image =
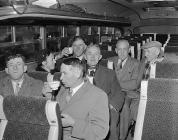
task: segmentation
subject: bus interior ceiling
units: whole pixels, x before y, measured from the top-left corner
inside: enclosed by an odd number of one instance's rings
[[[47,0],[40,0],[36,1],[30,0],[25,1],[21,0],[12,1],[0,0],[0,50],[0,66],[2,71],[5,66],[4,59],[6,54],[10,52],[23,53],[26,57],[30,65],[30,71],[33,70],[36,65],[36,58],[41,49],[50,48],[55,51],[59,51],[63,48],[70,45],[69,41],[71,37],[80,35],[85,37],[87,43],[99,43],[101,47],[104,59],[107,59],[107,57],[115,55],[114,51],[116,42],[115,37],[115,30],[120,29],[125,39],[127,39],[132,47],[131,55],[139,60],[143,57],[140,48],[145,42],[152,40],[159,40],[164,46],[171,46],[170,48],[166,49],[171,52],[174,52],[175,48],[178,44],[177,37],[178,39],[178,14],[177,10],[178,4],[177,0],[61,0],[58,4],[56,1],[53,3],[48,3]]]

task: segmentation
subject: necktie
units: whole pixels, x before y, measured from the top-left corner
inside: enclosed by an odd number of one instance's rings
[[[147,80],[149,78],[150,74],[150,67],[151,69],[150,64],[148,61],[145,65],[145,70],[143,75],[143,79]]]
[[[89,76],[94,77],[95,75],[95,70],[94,69],[89,72]]]
[[[122,69],[122,66],[123,60],[118,60],[117,67],[118,70]]]
[[[120,64],[120,69],[122,69],[122,62],[124,61],[121,61]]]
[[[72,96],[72,89],[69,89],[69,93],[68,91],[66,98],[67,103],[71,100]]]
[[[16,97],[17,95],[18,97],[18,94],[20,90],[20,86],[18,82],[16,84],[16,88],[14,93]]]

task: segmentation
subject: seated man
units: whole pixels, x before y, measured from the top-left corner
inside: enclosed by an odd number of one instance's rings
[[[137,59],[132,58],[129,56],[130,48],[129,42],[126,40],[122,39],[117,42],[115,51],[119,55],[109,59],[110,62],[113,62],[117,78],[120,84],[123,91],[125,91],[126,95],[125,103],[122,110],[121,114],[120,133],[120,139],[122,140],[126,139],[128,132],[128,130],[130,119],[135,121],[136,119],[138,107],[139,98],[139,94],[138,90],[137,92],[139,85],[137,82],[139,72],[138,67],[139,67],[139,63]]]
[[[40,71],[47,72],[53,74],[55,71],[54,72],[55,66],[56,61],[54,57],[54,52],[49,50],[43,50],[39,57],[38,63],[39,63],[36,69],[36,71]]]
[[[86,47],[87,47],[83,38],[81,37],[74,37],[72,41],[72,45],[73,46],[64,48],[58,56],[56,56],[57,60],[56,64],[56,68],[60,71],[60,66],[62,63],[63,59],[62,59],[64,56],[78,58],[80,60],[81,60],[82,63],[85,63],[84,54]]]
[[[110,122],[110,132],[108,136],[108,139],[111,140],[118,140],[119,136],[117,129],[117,125],[119,121],[119,117],[120,111],[123,105],[124,101],[124,96],[121,90],[120,84],[118,82],[115,72],[100,65],[98,63],[102,56],[100,53],[100,49],[98,45],[89,45],[86,50],[85,57],[87,61],[87,78],[96,86],[100,88],[105,91],[108,95],[110,110],[110,117],[111,115]]]
[[[22,55],[18,54],[14,55],[10,55],[10,56],[6,58],[6,66],[5,71],[8,75],[0,80],[0,94],[4,96],[10,95],[14,95],[16,96],[20,95],[25,96],[42,96],[42,94],[43,82],[39,80],[36,80],[30,77],[25,73],[27,69],[27,67],[25,63],[25,59]]]
[[[89,82],[85,80],[84,75],[84,67],[79,59],[75,58],[68,58],[63,61],[63,62],[61,66],[61,78],[60,78],[64,87],[62,86],[57,96],[57,100],[59,103],[61,110],[63,118],[62,117],[63,133],[63,139],[66,140],[76,140],[80,139],[91,140],[100,140],[104,139],[107,135],[109,130],[109,117],[108,98],[105,92],[98,88],[94,86]],[[49,86],[47,84],[44,88],[46,92],[44,92],[44,95],[47,95],[48,90],[50,92]]]
[[[156,41],[153,41],[149,42],[142,46],[143,51],[144,49],[145,58],[143,59],[142,60],[140,64],[140,76],[138,80],[139,83],[142,79],[146,80],[150,78],[150,76],[151,64],[155,64],[155,63],[163,61],[164,57],[163,58],[163,53],[161,49],[162,45],[160,42]]]

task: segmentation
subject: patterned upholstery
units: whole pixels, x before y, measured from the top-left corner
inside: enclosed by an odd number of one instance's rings
[[[34,78],[42,81],[45,82],[47,81],[47,77],[48,73],[46,72],[36,71],[32,71],[34,72],[28,72],[28,75]],[[58,80],[59,82],[61,73],[60,72],[56,72],[55,74],[54,72],[54,78],[52,79],[57,80]]]
[[[42,98],[33,97],[13,96],[8,96],[3,99],[3,103],[1,99],[0,109],[1,108],[2,109],[0,113],[1,120],[0,129],[0,139],[9,140],[61,140],[61,132],[62,134],[61,123],[59,106],[56,102],[55,107],[53,104],[53,116],[56,116],[56,118],[52,120],[50,120],[46,113],[47,113],[47,109],[51,101],[47,101],[46,99]],[[56,125],[55,132],[51,132],[51,123],[52,121],[54,127]],[[54,137],[51,136],[51,133],[57,135]],[[2,95],[1,98],[2,100]]]
[[[155,77],[158,78],[167,78],[178,79],[178,63],[157,63],[156,66],[156,72]]]
[[[151,79],[147,81],[142,81],[141,90],[141,97],[138,111],[138,115],[136,125],[134,137],[134,140],[177,140],[178,138],[178,93],[178,80],[172,79],[166,79],[158,78],[156,79]]]

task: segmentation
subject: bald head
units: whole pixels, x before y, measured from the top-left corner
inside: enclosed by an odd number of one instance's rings
[[[128,57],[130,50],[130,46],[128,41],[126,40],[119,40],[116,45],[116,49],[115,50],[118,55],[119,59],[124,60]]]

